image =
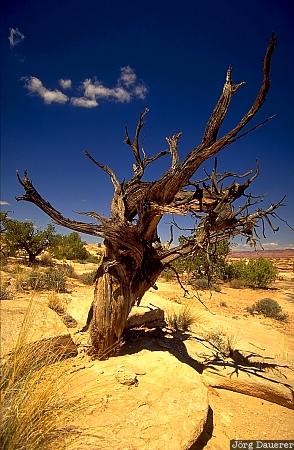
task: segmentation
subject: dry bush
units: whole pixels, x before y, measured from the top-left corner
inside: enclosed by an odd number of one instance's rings
[[[39,259],[41,265],[44,266],[52,266],[53,264],[53,260],[52,255],[48,252],[46,252],[42,254]]]
[[[58,297],[58,296],[56,292],[53,292],[48,295],[48,307],[53,310],[59,314],[63,314],[66,312],[67,304],[62,298]]]
[[[215,350],[220,353],[225,357],[228,357],[233,353],[236,342],[236,337],[232,335],[227,334],[225,331],[218,329],[206,333],[205,338],[212,346]]]
[[[77,273],[76,273],[73,265],[65,263],[63,263],[62,266],[59,266],[59,268],[61,267],[62,272],[63,272],[65,276],[72,278],[78,278],[78,277]]]
[[[175,330],[186,331],[188,331],[193,324],[195,323],[196,319],[195,315],[193,311],[190,307],[186,305],[176,310],[171,310],[167,312],[167,322],[170,327]]]
[[[30,317],[32,313],[30,304],[14,350],[6,359],[1,359],[1,381],[0,385],[1,395],[1,408],[2,418],[0,426],[0,447],[4,450],[47,450],[64,448],[79,435],[79,430],[69,426],[69,421],[85,404],[78,398],[68,398],[64,393],[67,386],[72,377],[60,362],[63,358],[64,348],[58,353],[50,347],[50,340],[46,340],[32,344],[27,344],[28,331],[31,327]]]

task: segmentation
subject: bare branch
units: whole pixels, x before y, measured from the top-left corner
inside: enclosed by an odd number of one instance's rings
[[[107,221],[108,219],[102,215],[94,211],[85,212],[81,211],[74,211],[76,214],[88,216],[94,218],[102,223]]]
[[[166,155],[169,154],[169,151],[165,150],[163,151],[161,151],[150,157],[146,157],[146,154],[142,162],[144,169],[151,163],[155,161],[161,157]]]
[[[75,221],[65,217],[50,204],[50,203],[43,199],[37,191],[28,177],[28,173],[26,171],[22,179],[17,171],[17,176],[18,180],[25,190],[25,194],[21,196],[16,197],[16,201],[27,201],[35,204],[58,224],[76,231],[96,236],[104,236],[102,227],[95,224],[90,223],[86,223]]]
[[[252,105],[242,118],[237,125],[224,136],[215,140],[220,126],[227,112],[232,93],[232,84],[230,70],[228,73],[223,94],[214,111],[207,125],[202,142],[191,151],[183,163],[178,166],[177,170],[167,172],[158,182],[153,185],[150,195],[154,198],[158,198],[162,203],[168,203],[172,201],[175,195],[182,187],[188,183],[191,177],[204,161],[215,155],[222,149],[231,144],[242,129],[252,120],[263,104],[266,98],[270,85],[270,67],[272,55],[277,42],[276,36],[272,36],[266,51],[263,64],[263,80],[257,95]]]
[[[169,149],[170,153],[172,157],[172,161],[171,166],[172,170],[173,170],[177,167],[179,163],[178,146],[178,142],[182,135],[182,133],[180,132],[176,134],[166,138],[167,143],[168,141]]]
[[[115,174],[112,169],[107,166],[100,163],[87,151],[85,151],[85,155],[96,165],[110,176],[112,182],[114,186],[115,190],[121,189],[120,184]]]
[[[183,291],[184,291],[184,297],[186,297],[186,295],[189,295],[189,290],[185,288],[183,284],[180,279],[180,277],[177,271],[172,265],[168,264],[166,267],[173,271],[175,273],[178,283]]]
[[[242,82],[237,84],[232,84],[232,70],[230,66],[227,71],[225,83],[223,87],[223,91],[218,101],[208,122],[206,127],[202,141],[202,144],[209,145],[215,141],[219,130],[227,113],[231,100],[232,96],[241,86],[246,83]]]
[[[145,117],[149,111],[149,110],[150,109],[146,108],[143,112],[141,112],[137,123],[134,137],[133,142],[131,139],[128,130],[127,126],[126,129],[126,137],[124,142],[131,147],[135,159],[134,170],[134,175],[140,177],[143,175],[144,169],[140,152],[140,142],[139,144],[140,133],[144,125],[144,119]]]
[[[265,119],[261,122],[257,124],[245,132],[241,134],[240,134],[233,139],[230,140],[230,144],[234,143],[238,140],[253,132],[259,128],[260,128],[266,124],[268,122],[273,119],[277,117],[277,114],[270,116]]]

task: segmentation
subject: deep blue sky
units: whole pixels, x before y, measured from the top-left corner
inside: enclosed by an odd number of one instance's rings
[[[125,125],[134,126],[138,113],[147,105],[150,111],[144,132],[144,147],[149,154],[165,148],[165,137],[177,131],[183,131],[181,155],[185,155],[200,139],[206,121],[222,87],[227,66],[231,63],[235,82],[244,80],[248,83],[235,97],[230,115],[224,125],[224,130],[236,123],[254,98],[261,79],[261,63],[267,43],[272,31],[278,35],[279,43],[273,58],[271,92],[257,119],[261,120],[269,115],[278,114],[276,119],[219,155],[220,168],[242,171],[254,166],[256,157],[260,160],[261,174],[253,190],[267,195],[267,202],[277,201],[287,192],[287,206],[279,212],[294,224],[293,197],[293,102],[293,1],[212,1],[150,2],[62,1],[8,0],[2,8],[1,39],[1,58],[2,62],[1,129],[2,175],[1,200],[9,202],[7,207],[17,219],[29,219],[42,226],[49,222],[46,216],[33,205],[13,200],[22,191],[15,178],[15,170],[28,169],[31,178],[41,194],[66,216],[75,217],[72,210],[96,210],[106,214],[113,188],[108,178],[83,156],[82,151],[88,148],[98,160],[111,166],[122,180],[130,174],[132,159],[128,148],[123,143]],[[129,65],[136,73],[139,85],[149,88],[145,99],[134,97],[128,102],[98,100],[99,106],[92,108],[76,107],[69,102],[45,104],[41,97],[28,92],[23,77],[37,77],[47,89],[61,91],[69,97],[84,96],[79,87],[84,79],[99,80],[105,87],[114,88],[122,68]],[[273,236],[269,233],[269,240],[285,245],[293,243],[293,232],[282,226],[280,234]],[[8,43],[9,28],[18,28],[25,38],[12,48]],[[167,162],[157,162],[147,175],[154,178],[166,167]],[[62,90],[57,83],[60,78],[72,80],[72,90]]]

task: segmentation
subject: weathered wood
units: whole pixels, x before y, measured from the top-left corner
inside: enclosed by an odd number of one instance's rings
[[[253,232],[258,221],[266,219],[274,231],[274,227],[268,219],[283,202],[279,202],[263,210],[259,208],[255,211],[251,209],[258,201],[246,193],[258,174],[258,168],[252,177],[252,171],[240,176],[231,172],[217,173],[217,164],[205,180],[190,180],[204,162],[249,132],[242,129],[255,117],[265,100],[270,86],[270,64],[276,40],[274,35],[269,42],[264,58],[263,69],[263,79],[255,100],[236,126],[223,136],[218,137],[221,126],[227,114],[232,97],[244,83],[234,84],[232,80],[232,69],[228,69],[222,92],[207,123],[201,142],[193,148],[184,160],[180,161],[178,151],[178,145],[181,133],[174,134],[167,138],[168,149],[160,151],[148,158],[140,142],[140,135],[148,109],[141,112],[132,140],[127,128],[125,142],[131,149],[134,158],[133,173],[131,179],[120,182],[111,168],[100,163],[87,151],[86,156],[97,166],[109,175],[114,187],[114,193],[111,205],[111,216],[107,218],[93,211],[83,213],[100,223],[83,223],[66,218],[39,194],[25,172],[23,179],[18,174],[18,179],[26,193],[16,199],[34,203],[58,224],[83,233],[103,237],[106,250],[97,274],[93,307],[93,317],[91,329],[92,343],[100,351],[104,351],[121,338],[132,305],[139,304],[145,292],[152,286],[163,269],[174,260],[184,255],[197,252],[220,240],[243,234],[251,244],[255,242]],[[159,222],[165,214],[193,214],[198,221],[192,239],[176,247],[167,249],[159,240],[157,231]],[[156,181],[141,181],[147,166],[161,157],[171,154],[170,168]],[[237,182],[236,178],[249,177],[243,183]],[[266,120],[251,129],[265,124]],[[240,200],[244,196],[244,203],[240,205]]]

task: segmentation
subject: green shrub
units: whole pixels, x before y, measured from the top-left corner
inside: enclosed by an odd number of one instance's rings
[[[90,263],[97,264],[100,262],[101,258],[100,256],[96,255],[89,254],[89,256],[87,258],[86,262]]]
[[[172,280],[175,276],[175,274],[173,270],[169,269],[165,269],[162,273],[162,275],[165,281],[167,282]]]
[[[277,301],[273,299],[267,298],[265,298],[260,300],[255,304],[250,307],[246,308],[248,309],[246,310],[252,314],[255,313],[262,314],[267,317],[268,317],[281,321],[287,321],[288,319],[288,314],[284,313],[283,312],[281,307]]]
[[[98,271],[94,270],[90,272],[86,272],[78,276],[78,279],[84,284],[88,285],[92,285],[94,282],[97,272]]]
[[[211,282],[206,278],[202,277],[203,278],[195,278],[194,275],[190,281],[190,284],[194,289],[199,290],[209,290],[207,289],[213,290],[217,292],[221,292],[221,288],[220,284],[215,283]]]
[[[191,286],[195,289],[204,290],[209,289],[211,286],[208,281],[207,278],[195,278],[193,277],[190,281]]]
[[[231,281],[231,287],[232,285],[232,281],[235,279],[239,280],[246,286],[254,288],[267,288],[271,282],[275,281],[277,274],[277,270],[271,261],[267,259],[263,258],[259,258],[255,259],[251,259],[247,264],[246,261],[241,261],[235,262],[230,264],[227,272]],[[235,282],[235,289],[237,284]]]
[[[31,288],[35,290],[53,290],[57,292],[66,292],[66,276],[65,271],[61,268],[55,267],[57,268],[49,268],[44,272],[36,271],[32,271],[28,279],[28,283]]]
[[[0,251],[0,266],[1,270],[6,271],[7,271],[8,258],[7,257],[4,252]]]
[[[197,279],[206,279],[208,281],[226,280],[226,265],[227,267],[226,259],[230,249],[228,241],[224,240],[214,244],[210,244],[206,250],[202,249],[199,250],[196,255],[191,255],[179,258],[172,263],[173,267],[180,273],[186,272],[188,279],[192,278]],[[194,237],[192,236],[188,237],[180,236],[178,241],[181,243],[189,242]]]

